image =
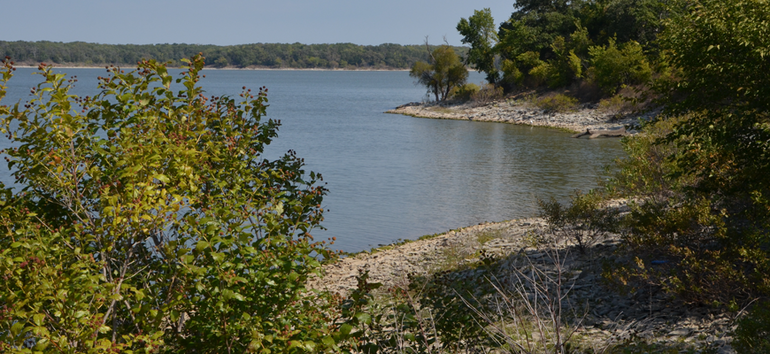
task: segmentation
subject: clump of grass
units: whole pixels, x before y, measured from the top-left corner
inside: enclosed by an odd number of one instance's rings
[[[468,260],[477,257],[478,252],[461,244],[452,244],[443,248],[442,248],[437,256],[436,261],[428,272],[433,274],[445,271],[453,270],[453,271],[461,269],[465,266],[467,266]]]
[[[600,100],[598,107],[599,111],[607,113],[616,114],[624,110],[625,106],[625,103],[623,99],[620,95],[614,95],[614,96]]]
[[[636,108],[637,106],[633,99],[626,97],[621,94],[617,94],[613,96],[599,101],[598,108],[599,111],[607,114],[615,115],[615,116],[624,114],[630,112]]]
[[[455,111],[449,108],[444,107],[440,106],[433,106],[435,107],[431,107],[430,110],[440,113],[448,114],[455,113]]]
[[[577,111],[578,107],[578,99],[562,94],[554,94],[556,95],[547,96],[536,99],[534,103],[538,107],[546,111],[563,113],[566,112],[572,112]]]
[[[490,241],[501,237],[501,230],[485,230],[485,231],[478,233],[476,237],[478,243],[483,246],[485,244]]]

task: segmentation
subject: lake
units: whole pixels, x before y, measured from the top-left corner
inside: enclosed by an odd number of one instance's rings
[[[403,71],[309,71],[203,70],[206,77],[199,82],[209,95],[238,95],[243,85],[252,89],[267,86],[269,103],[267,118],[280,119],[283,124],[276,139],[265,152],[266,157],[274,158],[291,149],[306,160],[307,169],[322,173],[329,192],[324,204],[326,230],[313,232],[317,239],[336,236],[336,248],[352,252],[403,239],[409,239],[487,221],[499,221],[537,215],[537,198],[567,201],[575,189],[589,189],[597,186],[599,171],[623,153],[619,141],[610,139],[570,139],[570,134],[553,129],[516,126],[509,124],[416,118],[381,113],[404,103],[423,100],[426,91]],[[30,90],[40,79],[33,69],[19,68],[11,81],[4,105],[27,99]],[[96,92],[96,77],[107,74],[104,69],[61,69],[79,80],[72,93],[93,96]],[[0,169],[0,179],[8,185],[13,181],[10,172],[4,164]],[[469,81],[476,83],[483,81],[482,75],[473,72]],[[3,136],[0,145],[9,145]]]

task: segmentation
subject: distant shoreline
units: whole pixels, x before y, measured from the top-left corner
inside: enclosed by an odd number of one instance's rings
[[[375,71],[380,72],[403,71],[409,71],[409,69],[385,68],[316,68],[281,68],[259,67],[248,67],[244,68],[234,67],[225,67],[221,68],[205,66],[203,70],[229,70],[252,71],[352,71]],[[51,64],[46,64],[49,66],[59,69],[102,69],[110,65],[92,66],[65,65]],[[14,65],[18,68],[37,68],[37,65]],[[171,69],[181,69],[181,67],[168,66]],[[114,66],[121,67],[118,64]]]

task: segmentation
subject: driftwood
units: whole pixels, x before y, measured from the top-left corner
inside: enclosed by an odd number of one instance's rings
[[[600,138],[621,137],[630,135],[625,129],[625,127],[622,127],[618,129],[600,130],[596,130],[592,131],[588,129],[584,132],[576,134],[571,137],[575,138],[580,138],[586,136],[590,139]]]

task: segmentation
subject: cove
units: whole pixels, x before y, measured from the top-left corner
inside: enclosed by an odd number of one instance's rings
[[[619,141],[612,139],[584,140],[570,139],[570,134],[553,129],[528,127],[494,123],[427,119],[382,113],[401,104],[423,99],[425,92],[405,71],[308,71],[204,70],[206,77],[199,82],[208,95],[239,95],[243,86],[255,89],[266,85],[270,104],[266,118],[279,119],[283,122],[278,138],[265,151],[266,158],[276,158],[290,149],[305,159],[307,172],[314,171],[322,174],[329,190],[324,204],[326,229],[314,232],[316,240],[337,237],[336,247],[349,253],[402,239],[409,239],[487,221],[499,221],[536,215],[536,198],[547,199],[553,197],[565,202],[575,189],[589,189],[597,186],[599,171],[623,153]],[[27,99],[29,89],[41,79],[30,69],[20,68],[11,81],[3,105]],[[96,77],[105,74],[104,69],[60,69],[70,75],[77,75],[78,81],[72,93],[80,95],[97,94]],[[7,184],[13,180],[4,164],[0,169],[0,179]],[[481,82],[482,76],[472,72],[469,82]],[[4,137],[0,145],[8,147]],[[181,70],[171,70],[175,76]]]

